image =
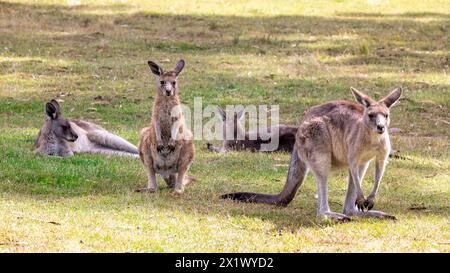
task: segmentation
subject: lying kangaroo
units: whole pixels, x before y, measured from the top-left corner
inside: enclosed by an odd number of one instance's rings
[[[221,153],[233,150],[238,151],[243,150],[271,152],[277,151],[286,152],[292,152],[295,141],[295,135],[297,131],[297,126],[281,125],[275,126],[264,129],[268,134],[272,134],[271,139],[263,140],[258,132],[245,132],[240,123],[240,119],[243,117],[244,109],[234,114],[233,118],[227,118],[225,111],[218,106],[218,110],[223,122],[223,140],[222,147],[216,147],[210,143],[207,143],[208,150]],[[273,137],[278,137],[278,147],[272,150],[262,150],[260,145],[271,143]],[[233,140],[227,140],[226,133],[228,129],[231,129],[233,133]],[[277,132],[277,134],[273,133]]]
[[[52,100],[46,104],[46,112],[48,117],[43,126],[40,130],[35,143],[36,152],[45,155],[66,157],[74,155],[74,153],[99,153],[113,155],[138,157],[138,150],[135,146],[122,138],[109,132],[95,124],[80,120],[70,120],[63,117],[59,103],[56,100]]]
[[[340,101],[330,102],[310,108],[306,113],[303,121],[298,130],[296,137],[296,143],[293,150],[286,183],[282,192],[277,195],[246,193],[232,193],[221,196],[221,198],[229,198],[245,202],[265,203],[286,206],[294,197],[297,190],[306,177],[308,170],[312,171],[316,179],[318,194],[318,216],[341,221],[351,220],[348,216],[367,216],[391,219],[395,219],[395,217],[379,211],[371,211],[388,158],[391,147],[388,132],[389,120],[389,109],[400,97],[402,93],[401,87],[391,92],[388,96],[377,102],[353,88],[351,88],[353,95],[360,104],[347,101]],[[341,168],[348,167],[349,171],[348,189],[342,214],[330,211],[328,200],[327,180],[332,168]],[[369,196],[365,198],[361,187],[361,183],[369,164],[375,158],[375,180],[373,188]],[[364,213],[364,207],[368,210]]]
[[[185,175],[194,157],[195,150],[192,138],[192,134],[185,126],[184,118],[181,109],[181,104],[178,95],[179,91],[178,80],[178,76],[184,67],[185,62],[180,60],[173,71],[164,72],[162,68],[152,61],[148,61],[152,73],[158,76],[157,87],[157,94],[153,104],[152,117],[150,127],[147,127],[142,130],[139,144],[139,154],[142,162],[148,174],[148,184],[147,188],[137,190],[141,192],[154,192],[157,190],[156,173],[160,174],[169,187],[175,187],[175,194],[182,194],[185,186],[194,179]]]

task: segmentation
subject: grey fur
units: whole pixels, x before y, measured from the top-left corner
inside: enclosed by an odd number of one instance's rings
[[[229,198],[240,201],[286,205],[291,201],[302,182],[310,169],[316,179],[318,195],[318,206],[317,215],[323,218],[329,218],[339,221],[346,221],[350,220],[349,216],[363,216],[390,219],[395,219],[395,217],[379,211],[371,211],[387,162],[391,147],[388,133],[389,119],[389,108],[401,97],[402,88],[396,88],[387,97],[377,102],[353,88],[352,91],[360,105],[353,102],[343,101],[330,102],[310,108],[306,113],[297,133],[295,147],[292,154],[287,180],[282,193],[275,195],[248,193],[234,193],[221,196],[223,198]],[[349,168],[349,182],[344,206],[343,214],[332,212],[328,204],[328,176],[333,168]],[[375,158],[375,179],[373,188],[370,194],[365,198],[361,188],[361,183],[369,164]]]
[[[65,119],[61,113],[60,106],[56,101],[52,100],[51,102],[47,103],[46,110],[48,117],[40,131],[35,142],[35,151],[38,153],[51,156],[60,156],[62,157],[71,156],[77,153],[99,153],[111,155],[127,156],[139,158],[137,147],[120,137],[109,132],[97,125],[86,121]]]

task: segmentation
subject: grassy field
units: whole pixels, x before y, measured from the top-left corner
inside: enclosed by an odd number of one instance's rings
[[[394,1],[378,0],[356,1],[241,0],[217,1],[140,1],[65,1],[0,1],[0,252],[106,252],[117,251],[140,252],[335,252],[450,252],[450,114],[450,47],[449,40],[450,20],[449,1]],[[63,159],[38,156],[33,153],[34,140],[45,118],[44,103],[53,97],[61,101],[67,117],[91,120],[137,144],[140,129],[149,124],[155,79],[150,73],[146,63],[150,58],[169,68],[180,58],[186,59],[186,66],[180,78],[182,103],[192,106],[194,97],[203,97],[203,104],[280,104],[281,122],[294,125],[308,107],[333,99],[352,99],[349,88],[353,86],[378,98],[400,85],[405,89],[404,99],[392,111],[391,127],[400,128],[402,132],[391,136],[394,150],[399,150],[402,158],[391,160],[380,188],[376,208],[397,215],[397,222],[362,219],[343,224],[324,223],[316,219],[315,183],[310,175],[289,207],[283,208],[220,201],[218,195],[232,191],[279,192],[285,183],[289,154],[271,154],[231,153],[221,156],[207,152],[204,141],[196,141],[196,158],[189,172],[198,179],[181,198],[172,197],[170,189],[164,188],[155,194],[145,195],[133,192],[146,184],[146,175],[139,160],[87,155],[79,155]],[[346,189],[346,172],[334,174],[330,182],[330,203],[333,210],[341,211]],[[373,171],[371,167],[363,187],[367,193],[372,183]]]

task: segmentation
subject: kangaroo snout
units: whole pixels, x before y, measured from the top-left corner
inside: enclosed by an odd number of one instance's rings
[[[172,93],[172,91],[170,90],[165,89],[167,90],[165,90],[166,96],[170,96]]]
[[[385,132],[385,126],[381,125],[377,125],[377,131],[380,135],[381,134]]]

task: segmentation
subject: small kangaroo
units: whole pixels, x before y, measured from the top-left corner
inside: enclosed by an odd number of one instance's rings
[[[178,76],[184,67],[185,63],[184,60],[180,60],[173,71],[164,72],[160,66],[150,60],[148,64],[152,73],[158,76],[157,87],[157,93],[153,103],[152,116],[150,127],[142,128],[140,140],[138,145],[140,158],[148,174],[148,187],[138,190],[140,192],[155,192],[157,189],[156,174],[160,174],[169,187],[175,187],[175,194],[182,194],[184,191],[184,187],[194,179],[186,175],[188,169],[194,158],[195,150],[192,138],[192,133],[185,127],[185,123],[181,108],[181,104],[178,95],[179,91]]]
[[[137,147],[122,138],[107,131],[99,126],[92,123],[77,119],[71,120],[64,118],[61,112],[61,108],[59,104],[56,100],[52,100],[46,104],[46,113],[48,117],[43,126],[40,130],[37,138],[35,142],[36,153],[52,156],[59,156],[61,157],[72,156],[76,153],[99,153],[113,155],[138,157],[138,152]]]
[[[313,172],[316,180],[318,193],[318,216],[339,221],[346,221],[350,220],[349,216],[365,216],[389,219],[395,219],[395,217],[380,211],[371,211],[388,159],[391,147],[388,132],[390,108],[400,97],[403,89],[399,87],[378,102],[359,91],[351,87],[352,93],[359,104],[348,101],[334,101],[310,108],[306,113],[296,135],[296,143],[293,150],[286,183],[282,192],[276,195],[248,193],[234,193],[222,195],[221,198],[229,198],[244,202],[268,203],[283,206],[289,204],[294,197],[299,187],[303,182],[309,170]],[[328,200],[327,180],[332,168],[345,168],[349,169],[348,187],[342,214],[330,211]],[[371,192],[366,199],[361,188],[361,183],[369,164],[374,159],[375,161],[375,181]]]
[[[275,126],[264,129],[264,132],[271,134],[278,131],[278,134],[274,135],[278,138],[278,145],[276,149],[272,150],[261,150],[261,144],[271,143],[272,139],[263,140],[258,132],[245,132],[240,123],[240,121],[243,116],[244,110],[242,110],[234,114],[233,118],[227,118],[226,113],[222,108],[218,107],[218,112],[223,120],[223,140],[222,147],[215,147],[212,143],[207,143],[208,150],[221,153],[234,150],[234,151],[249,150],[253,152],[261,151],[266,152],[273,152],[277,151],[284,152],[291,152],[294,146],[296,133],[298,128],[296,126],[282,125]],[[232,128],[233,136],[233,140],[226,140],[226,133],[229,128]]]

